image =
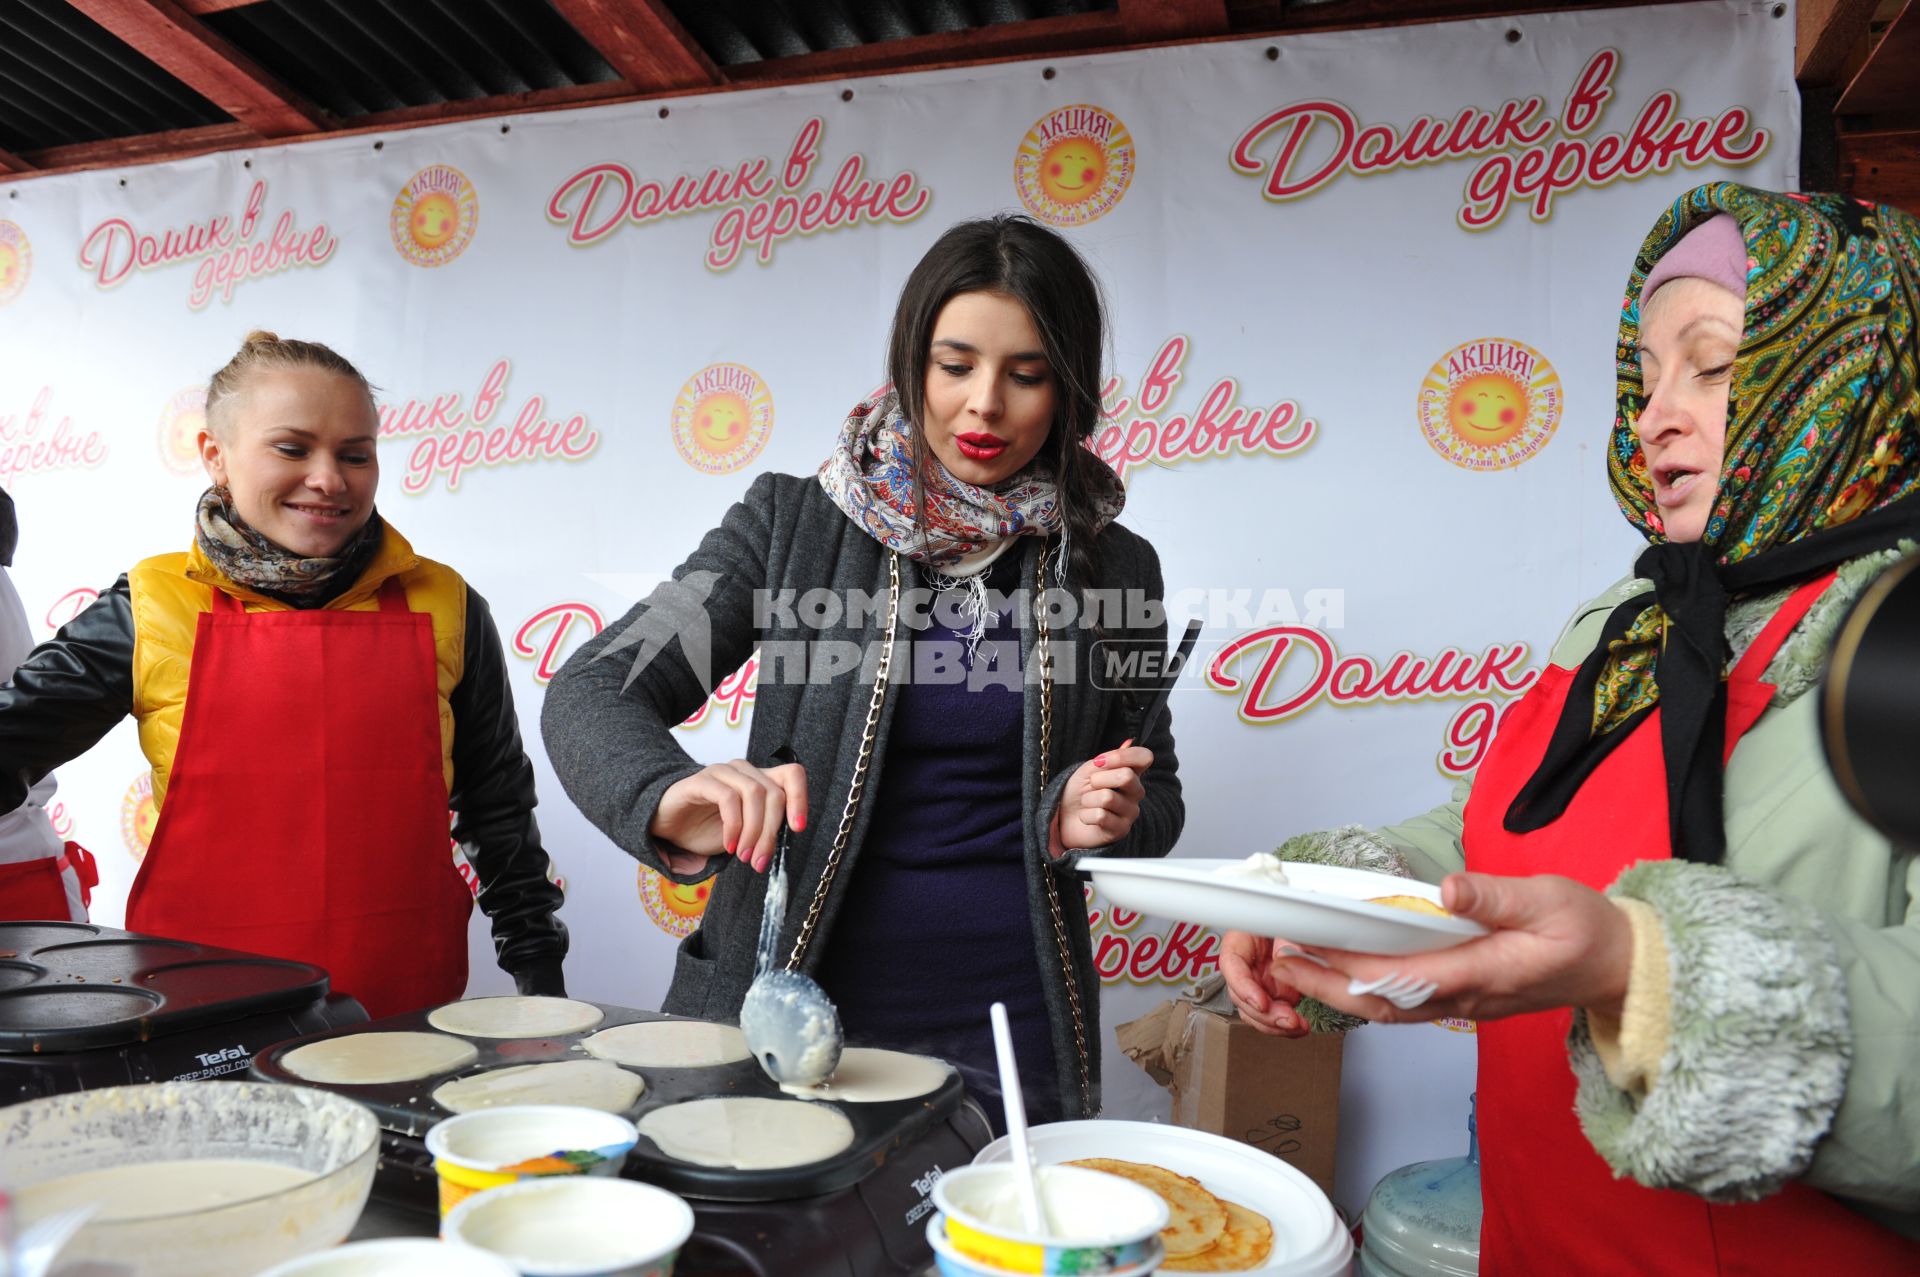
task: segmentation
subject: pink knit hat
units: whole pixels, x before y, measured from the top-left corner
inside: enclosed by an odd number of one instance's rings
[[[1660,258],[1648,275],[1640,292],[1640,302],[1643,307],[1659,287],[1676,278],[1697,277],[1719,284],[1744,301],[1746,294],[1748,251],[1738,223],[1731,215],[1720,213],[1694,227]]]

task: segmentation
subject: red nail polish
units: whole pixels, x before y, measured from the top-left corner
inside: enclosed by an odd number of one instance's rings
[[[1107,755],[1103,754],[1098,756],[1094,760],[1095,767],[1105,767],[1107,760]]]
[[[737,841],[727,841],[725,845],[726,849],[729,854],[737,854]]]

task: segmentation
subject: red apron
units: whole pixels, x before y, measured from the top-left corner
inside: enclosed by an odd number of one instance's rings
[[[334,990],[355,996],[375,1019],[461,997],[467,980],[466,929],[472,898],[450,859],[431,617],[408,610],[404,590],[391,578],[380,590],[378,611],[304,610],[250,612],[216,587],[211,612],[199,616],[182,725],[162,812],[127,905],[128,924],[133,930],[314,963],[329,970]]]
[[[22,861],[0,862],[0,921],[43,920],[86,921],[92,888],[98,885],[97,863],[91,853],[77,843],[67,841],[61,854]]]
[[[1814,1254],[1821,1272],[1871,1274],[1920,1271],[1920,1247],[1873,1223],[1823,1193],[1795,1183],[1763,1201],[1717,1206],[1684,1191],[1650,1189],[1615,1175],[1587,1141],[1575,1117],[1575,1083],[1565,1052],[1572,1012],[1562,1009],[1479,1024],[1478,1124],[1484,1202],[1480,1271],[1486,1277],[1582,1272],[1632,1273],[1639,1277],[1805,1273]],[[1598,766],[1557,821],[1531,834],[1509,834],[1501,823],[1513,799],[1541,762],[1575,672],[1551,666],[1506,717],[1476,778],[1464,816],[1465,864],[1472,871],[1507,875],[1562,874],[1602,890],[1633,862],[1671,857],[1658,708]],[[1726,758],[1767,707],[1774,689],[1759,679],[1795,625],[1833,578],[1830,574],[1795,590],[1733,670],[1727,688]]]

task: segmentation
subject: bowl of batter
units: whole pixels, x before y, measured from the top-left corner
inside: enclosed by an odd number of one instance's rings
[[[352,1100],[317,1090],[257,1082],[198,1081],[115,1087],[38,1099],[0,1110],[0,1187],[13,1197],[19,1227],[71,1205],[98,1205],[98,1210],[61,1254],[61,1262],[90,1261],[89,1271],[149,1277],[247,1277],[282,1261],[335,1244],[348,1235],[369,1196],[378,1149],[379,1127],[371,1112]]]

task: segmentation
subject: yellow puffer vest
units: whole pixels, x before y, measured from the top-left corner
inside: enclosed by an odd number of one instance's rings
[[[292,611],[287,605],[237,585],[216,568],[197,545],[188,552],[156,556],[140,562],[128,574],[135,633],[133,665],[133,706],[141,747],[152,768],[152,788],[156,811],[163,801],[180,733],[199,614],[210,612],[213,584],[240,601],[248,611]],[[350,589],[324,606],[330,610],[372,611],[378,608],[377,592],[388,578],[399,578],[411,608],[431,615],[437,668],[437,691],[444,778],[451,787],[454,722],[449,699],[464,670],[467,593],[465,581],[449,567],[417,556],[406,539],[389,526],[372,563]]]

